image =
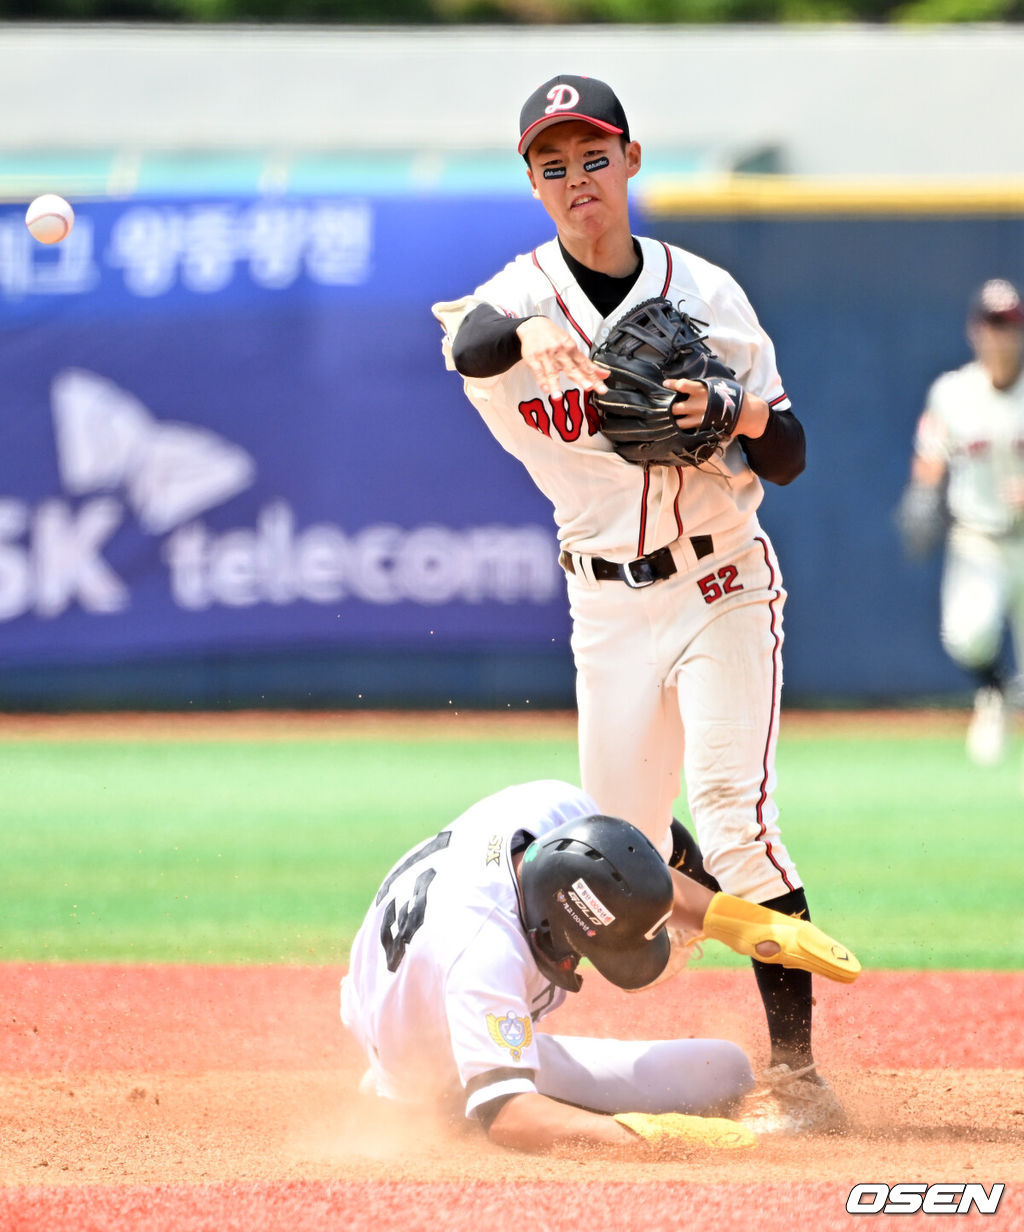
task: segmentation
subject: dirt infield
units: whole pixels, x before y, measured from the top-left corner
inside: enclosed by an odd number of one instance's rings
[[[997,1214],[954,1216],[954,1228],[1024,1229],[1024,973],[918,973],[869,971],[850,989],[817,981],[817,1056],[853,1116],[850,1136],[763,1144],[738,1158],[610,1165],[590,1159],[537,1159],[500,1151],[470,1129],[397,1112],[354,1094],[363,1063],[338,1022],[338,968],[0,964],[0,1232],[494,1232],[511,1224],[515,1232],[851,1232],[862,1220],[845,1209],[856,1183],[1005,1184]],[[575,737],[573,715],[452,711],[440,714],[233,712],[224,714],[0,716],[0,739],[421,739],[443,734],[465,739]],[[749,973],[698,967],[653,994],[631,998],[590,974],[581,993],[543,1025],[548,1030],[624,1037],[725,1036],[745,1047],[758,1067],[764,1063],[763,1016]],[[962,732],[964,712],[785,713],[788,734],[825,737],[844,730]],[[917,1228],[936,1216],[864,1217],[867,1229]]]
[[[592,1160],[538,1159],[502,1152],[472,1132],[389,1111],[354,1094],[362,1062],[337,1020],[338,969],[317,967],[193,967],[0,964],[0,1227],[6,1232],[250,1232],[277,1230],[489,1229],[507,1223],[530,1232],[585,1227],[589,1232],[820,1229],[858,1226],[844,1206],[853,1183],[1003,1182],[1006,1188],[996,1216],[960,1215],[953,1226],[1024,1229],[1024,973],[867,973],[852,988],[818,982],[818,1055],[853,1115],[850,1137],[765,1144],[738,1158],[610,1165]],[[715,1034],[735,1039],[761,1064],[757,994],[747,972],[694,969],[648,997],[620,993],[591,973],[581,994],[545,1023],[551,1030],[639,1037]],[[874,1216],[867,1227],[916,1225],[934,1216]]]

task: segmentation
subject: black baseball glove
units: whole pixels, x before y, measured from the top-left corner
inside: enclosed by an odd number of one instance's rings
[[[595,395],[602,431],[620,455],[631,462],[647,466],[699,466],[713,456],[734,431],[744,399],[744,389],[733,379],[736,374],[709,349],[699,323],[677,309],[667,298],[655,298],[643,302],[625,314],[612,329],[607,339],[591,351],[593,361],[611,372],[605,383],[609,392]],[[700,381],[708,391],[707,409],[699,426],[692,430],[680,429],[670,410],[679,395],[661,384],[665,378]]]

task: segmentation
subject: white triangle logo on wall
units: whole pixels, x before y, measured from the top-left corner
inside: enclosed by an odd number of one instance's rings
[[[52,384],[51,397],[60,473],[65,490],[75,495],[121,488],[143,531],[159,535],[230,499],[253,484],[257,466],[246,450],[207,429],[182,422],[159,422],[138,398],[112,381],[84,369],[67,369],[57,374]]]

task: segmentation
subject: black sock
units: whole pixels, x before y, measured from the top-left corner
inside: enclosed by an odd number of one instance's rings
[[[991,664],[984,667],[973,669],[978,688],[989,688],[994,689],[1001,693],[1003,692],[1003,681],[1001,672],[998,664]]]
[[[787,1064],[794,1069],[813,1064],[811,1041],[812,1011],[812,988],[810,972],[752,960],[755,977],[766,1014],[771,1050],[770,1065]],[[718,881],[704,870],[702,854],[696,840],[678,819],[672,819],[673,852],[669,862],[672,866],[713,891],[721,890]],[[810,919],[805,893],[802,888],[761,904],[784,914]]]
[[[767,1020],[771,1052],[770,1065],[787,1064],[794,1069],[813,1064],[811,1041],[812,1015],[812,977],[807,971],[751,960]],[[802,888],[761,904],[787,915],[810,919],[805,893]]]

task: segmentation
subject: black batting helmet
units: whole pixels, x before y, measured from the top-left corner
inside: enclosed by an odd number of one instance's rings
[[[580,957],[586,957],[607,980],[624,989],[642,988],[660,976],[669,958],[670,943],[665,927],[673,905],[672,877],[663,858],[643,833],[623,820],[600,815],[591,815],[559,826],[531,844],[525,852],[520,871],[525,924],[541,969],[561,986],[576,991],[581,983],[574,970]]]

